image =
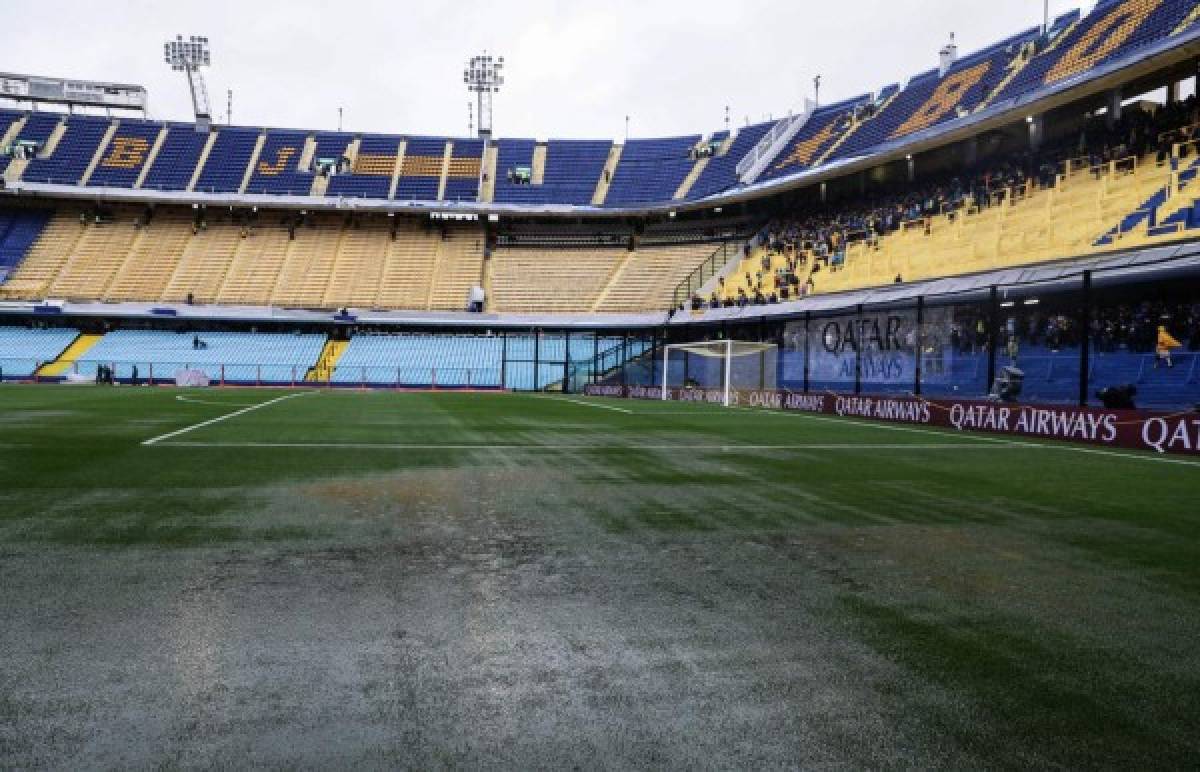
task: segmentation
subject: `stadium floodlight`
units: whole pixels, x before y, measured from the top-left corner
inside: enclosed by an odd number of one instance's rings
[[[176,35],[175,39],[164,42],[164,60],[175,72],[184,72],[187,77],[193,104],[197,131],[207,132],[211,125],[211,112],[206,87],[199,68],[211,66],[211,55],[208,38],[203,36],[190,36],[185,40],[182,35]]]
[[[476,117],[478,124],[478,136],[485,139],[490,138],[492,131],[493,107],[493,95],[499,92],[505,81],[503,73],[505,62],[504,56],[492,56],[485,51],[481,54],[470,58],[463,74],[463,82],[467,87],[468,92],[476,95],[477,108]]]
[[[670,399],[676,390],[704,392],[711,396],[704,399],[730,407],[733,403],[736,392],[754,391],[776,391],[777,380],[778,348],[776,344],[723,340],[664,346],[662,368],[662,400]]]

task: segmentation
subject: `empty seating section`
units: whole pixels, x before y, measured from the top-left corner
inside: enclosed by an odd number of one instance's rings
[[[958,61],[941,77],[936,69],[914,77],[895,98],[883,106],[875,116],[859,124],[853,134],[832,154],[831,159],[857,156],[877,146],[969,114],[989,96],[1004,78],[1009,65],[1017,55],[1021,45],[1037,35],[1036,28]]]
[[[19,266],[34,243],[40,236],[51,216],[50,210],[21,210],[0,210],[0,284],[2,284],[10,273]]]
[[[744,127],[740,129],[726,153],[712,158],[688,193],[687,199],[698,199],[721,192],[735,186],[738,182],[736,168],[738,164],[757,144],[773,126],[772,122],[768,122]],[[724,131],[713,136],[713,140],[723,139]]]
[[[85,227],[80,224],[79,209],[60,208],[46,224],[38,238],[27,251],[25,257],[9,275],[8,279],[0,286],[0,299],[42,299],[47,297],[46,293],[50,283],[58,274],[74,250],[77,243],[85,231]]]
[[[568,359],[568,345],[566,336],[550,334],[539,335],[511,333],[507,335],[361,335],[353,337],[339,361],[331,379],[332,383],[347,386],[365,385],[406,387],[473,388],[505,388],[519,391],[557,387],[563,381]],[[620,338],[571,335],[569,362],[573,365],[589,365],[598,353],[604,353],[621,344]],[[629,348],[631,356],[641,351],[641,345]]]
[[[97,366],[103,364],[112,366],[118,379],[131,378],[133,367],[137,366],[139,379],[171,380],[177,371],[187,369],[204,370],[211,381],[238,384],[290,384],[303,382],[308,370],[315,365],[325,343],[325,336],[316,334],[148,331],[139,330],[121,330],[106,334],[72,369],[81,375],[94,376]]]
[[[681,137],[656,139],[630,140],[624,145],[620,159],[613,176],[606,200],[606,206],[624,206],[657,202],[670,200],[695,164],[691,152],[702,138],[698,135]]]
[[[191,212],[184,210],[159,211],[149,224],[142,227],[139,237],[112,277],[101,299],[108,301],[121,302],[158,299],[162,297],[169,281],[176,271],[188,245],[193,241]]]
[[[845,103],[820,109],[771,163],[761,179],[779,178],[824,162],[866,155],[883,145],[966,116],[986,105],[1003,104],[1042,88],[1075,81],[1099,67],[1134,56],[1141,50],[1197,23],[1198,0],[1101,0],[1086,17],[1074,12],[1060,16],[1051,27],[1049,41],[1041,40],[1040,28],[1029,29],[953,63],[943,76],[936,69],[914,76],[904,87],[888,86],[875,96],[878,113],[851,116],[855,104]],[[678,191],[695,201],[737,186],[736,166],[772,126],[766,123],[743,128],[728,150],[699,165],[687,154],[699,136],[627,141],[608,187],[599,187],[612,143],[601,140],[551,140],[542,148],[532,139],[498,140],[494,202],[507,204],[589,206],[598,194],[608,208],[670,202]],[[478,199],[483,143],[478,140],[455,140],[448,165],[444,156],[448,140],[439,138],[362,135],[348,173],[333,175],[324,193],[329,196],[428,201],[473,201]],[[308,195],[313,191],[314,164],[303,154],[309,131],[271,130],[247,185],[248,192],[279,195]],[[86,170],[111,123],[105,118],[72,115],[58,145],[30,162],[21,175],[24,181],[75,184]],[[101,155],[88,185],[130,188],[140,176],[160,130],[157,123],[124,119]],[[219,126],[216,142],[195,187],[198,192],[237,193],[261,133],[255,128]],[[141,187],[158,190],[185,190],[209,135],[195,132],[191,125],[174,125]],[[0,110],[0,136],[17,120],[27,119],[16,141],[43,146],[64,118],[61,114]],[[354,136],[342,134],[317,134],[316,158],[340,159]],[[402,140],[407,142],[394,191],[392,186]],[[517,169],[531,170],[536,180],[512,179]],[[0,155],[0,173],[11,161]]]
[[[358,151],[348,174],[339,174],[331,179],[326,196],[343,197],[387,199],[396,163],[400,141],[399,137],[369,135],[362,137]]]
[[[288,253],[290,242],[288,229],[278,225],[248,229],[245,237],[240,240],[223,281],[216,293],[215,301],[220,304],[239,305],[262,305],[264,300],[271,298],[280,278],[281,270]]]
[[[210,134],[196,131],[192,124],[173,124],[168,127],[168,133],[147,174],[141,187],[145,189],[168,191],[181,191],[186,189],[192,178]]]
[[[620,247],[582,247],[574,250],[516,249],[497,250],[492,256],[492,309],[501,312],[526,312],[533,311],[566,313],[650,311],[670,306],[675,287],[719,248],[712,244],[643,247],[634,253]]]
[[[499,337],[410,335],[392,336],[368,336],[354,336],[338,363],[331,381],[341,384],[370,384],[420,387],[434,385],[449,388],[458,387],[499,388],[502,384],[503,341]]]
[[[333,175],[342,170],[342,163],[345,158],[349,146],[354,139],[353,135],[340,133],[323,133],[316,133],[314,151],[310,166],[314,175],[320,173],[322,167],[328,168],[327,174]],[[315,192],[310,188],[309,193]]]
[[[12,129],[13,125],[23,118],[25,113],[18,111],[0,109],[0,140]],[[7,152],[8,148],[0,145],[0,174],[4,173],[8,166],[10,158]]]
[[[87,301],[103,297],[112,278],[122,265],[133,246],[145,233],[132,225],[136,216],[130,208],[115,211],[113,219],[98,223],[91,221],[83,226],[72,250],[44,292],[50,297],[74,301]]]
[[[1195,0],[1112,0],[1101,2],[1063,37],[1031,60],[1019,74],[1001,90],[993,102],[1004,101],[1043,87],[1065,82],[1087,71],[1124,57],[1143,47],[1169,36],[1197,6]]]
[[[447,140],[441,139],[416,137],[407,140],[405,152],[401,165],[401,173],[395,193],[396,199],[420,201],[432,201],[437,200],[440,184]]]
[[[472,288],[480,284],[483,270],[483,234],[477,229],[470,227],[453,227],[445,230],[437,245],[437,261],[432,278],[429,305],[429,310],[462,310],[466,308],[468,296]]]
[[[625,248],[568,249],[499,249],[492,256],[491,310],[502,312],[571,312],[590,311],[618,268],[629,254]]]
[[[532,203],[542,201],[544,191],[541,187],[535,188],[527,183],[515,181],[514,176],[520,169],[531,173],[536,143],[534,139],[500,139],[497,143],[497,157],[494,201],[501,203]]]
[[[69,118],[65,131],[48,157],[41,154],[28,165],[21,178],[25,182],[71,185],[77,184],[94,156],[101,141],[111,124],[110,120],[97,117],[76,115]]]
[[[478,199],[483,149],[483,140],[467,139],[469,140],[454,140],[452,155],[448,166],[445,190],[442,199],[448,201],[468,201],[473,202]]]
[[[657,247],[644,247],[630,254],[610,283],[595,310],[599,312],[631,312],[666,308],[671,305],[675,288],[718,248],[712,243]]]
[[[404,218],[310,214],[305,223],[291,229],[275,215],[263,215],[258,225],[248,226],[215,213],[194,233],[191,211],[183,208],[159,210],[148,224],[139,224],[140,208],[117,208],[109,221],[81,223],[79,209],[61,209],[55,216],[31,211],[27,214],[0,213],[0,244],[12,247],[1,254],[26,255],[0,285],[0,299],[43,299],[184,302],[190,294],[194,302],[329,309],[346,306],[411,310],[463,310],[470,290],[482,280],[483,232],[475,225],[446,223],[439,227]],[[5,232],[11,214],[19,219]]]
[[[162,128],[161,124],[142,121],[127,121],[123,120],[102,153],[88,182],[88,186],[132,188],[143,170]]]
[[[54,113],[27,113],[27,118],[14,140],[14,144],[23,144],[37,149],[39,158],[42,154],[42,149],[65,117]]]
[[[195,186],[195,190],[201,192],[238,192],[245,177],[246,170],[261,132],[257,129],[237,127],[220,127],[217,131],[217,137]]]
[[[543,202],[581,206],[589,205],[608,158],[612,143],[608,141],[568,140],[550,140],[547,146],[546,166],[543,183]]]
[[[814,112],[789,143],[770,164],[759,179],[766,180],[782,176],[809,168],[817,164],[846,133],[853,128],[855,112],[872,101],[870,96],[865,96],[820,108]]]
[[[40,365],[55,360],[71,343],[79,335],[74,329],[33,329],[0,326],[0,376],[4,379],[26,378],[31,376]]]
[[[246,193],[264,193],[284,195],[309,195],[315,174],[310,170],[301,170],[299,166],[308,136],[305,132],[272,130],[267,135],[246,189]]]

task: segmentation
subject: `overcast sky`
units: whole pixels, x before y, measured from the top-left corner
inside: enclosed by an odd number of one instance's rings
[[[147,86],[153,118],[191,119],[185,80],[162,62],[162,43],[176,33],[206,35],[212,40],[213,66],[206,74],[215,118],[224,119],[226,89],[234,91],[233,120],[237,124],[332,129],[343,106],[345,130],[463,136],[466,132],[468,96],[461,81],[465,60],[484,49],[507,57],[507,83],[496,103],[495,129],[498,137],[622,138],[628,114],[633,137],[709,132],[723,127],[726,104],[736,126],[782,116],[812,94],[812,75],[822,73],[822,103],[855,96],[937,65],[937,51],[955,32],[961,55],[1041,22],[1043,0],[841,0],[835,3],[790,0],[663,1],[470,0],[410,2],[302,0],[283,2],[253,0],[45,0],[10,8],[21,20],[9,28],[0,51],[1,71],[136,83]],[[1050,0],[1051,16],[1082,5],[1064,0]]]

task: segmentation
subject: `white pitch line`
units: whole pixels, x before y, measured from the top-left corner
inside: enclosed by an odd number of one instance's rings
[[[211,419],[165,434],[152,438],[141,443],[144,446],[156,445],[165,440],[203,428],[280,402],[313,393],[314,392],[300,392],[283,396],[261,403],[249,406],[227,414]]]
[[[943,437],[954,436],[992,445],[1062,451],[1093,455],[1098,455],[1136,461],[1195,467],[1200,466],[1200,462],[1161,456],[1142,455],[1134,453],[1064,444],[1051,444],[987,436],[966,432],[952,433],[947,430],[940,430],[872,423],[867,420],[854,420],[850,418],[824,416],[795,411],[773,411],[764,409],[744,407],[735,407],[734,409],[774,416],[780,415],[807,420],[851,425],[885,431],[901,432]]]
[[[574,399],[562,397],[557,400],[579,405],[584,406],[632,415],[634,411],[624,408]]]
[[[276,442],[203,442],[181,441],[177,442],[158,443],[158,447],[193,448],[302,449],[394,450],[666,450],[768,451],[775,450],[904,450],[999,450],[1016,449],[1018,447],[990,446],[961,443],[924,444],[912,443],[877,444],[849,443],[754,445],[718,444],[699,445],[685,444],[447,444],[338,443]]]
[[[254,407],[258,403],[233,403],[209,401],[190,398],[183,395],[178,395],[174,398],[178,401],[195,404],[199,404],[224,407]]]

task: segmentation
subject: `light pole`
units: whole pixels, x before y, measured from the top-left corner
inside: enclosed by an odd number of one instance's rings
[[[164,61],[175,71],[186,72],[193,103],[196,131],[207,132],[211,125],[211,114],[206,87],[199,68],[210,66],[211,58],[208,38],[201,36],[189,36],[185,41],[182,35],[176,35],[175,40],[164,43]]]
[[[485,52],[469,59],[463,75],[463,82],[467,87],[468,92],[476,95],[478,131],[479,138],[488,139],[492,136],[493,122],[493,95],[499,92],[501,87],[506,82],[503,73],[505,61],[503,56],[495,57]]]
[[[816,106],[820,106],[819,98],[820,88],[822,76],[818,74],[814,77],[813,81],[814,85],[814,102]]]

